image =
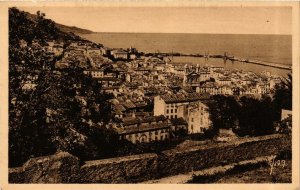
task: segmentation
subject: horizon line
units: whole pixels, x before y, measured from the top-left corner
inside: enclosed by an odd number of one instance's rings
[[[196,33],[190,32],[192,33],[173,32],[120,32],[116,32],[100,31],[91,31],[91,33],[87,33],[85,34],[102,33],[107,33],[124,34],[199,34],[216,35],[276,35],[287,36],[291,36],[294,34],[276,34],[256,33],[200,33]],[[80,33],[83,34],[85,33]]]

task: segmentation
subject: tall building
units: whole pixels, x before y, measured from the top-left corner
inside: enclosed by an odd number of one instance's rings
[[[188,117],[188,108],[191,103],[196,102],[200,102],[200,101],[209,99],[209,96],[206,94],[195,93],[191,93],[187,95],[181,94],[167,94],[156,96],[154,99],[154,116],[163,115],[170,119],[183,117],[181,118],[187,119]]]
[[[197,102],[197,103],[192,104],[189,106],[188,113],[188,134],[202,133],[211,126],[211,121],[209,117],[209,112],[208,107],[205,103],[201,102]]]
[[[200,76],[199,71],[200,73],[200,67],[198,63],[196,67],[191,66],[187,66],[187,63],[184,67],[184,73],[183,86],[199,86],[200,82]]]
[[[154,97],[154,116],[164,115],[166,118],[170,119],[183,118],[187,121],[188,125],[188,134],[199,133],[203,133],[205,129],[209,128],[211,123],[209,119],[209,114],[207,105],[205,103],[209,98],[208,94],[192,93],[187,95],[179,94],[166,94]]]

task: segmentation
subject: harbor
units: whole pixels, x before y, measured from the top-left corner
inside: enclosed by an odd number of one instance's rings
[[[206,52],[203,54],[191,54],[173,53],[161,53],[157,52],[159,53],[153,53],[155,56],[164,58],[167,57],[170,61],[175,57],[198,57],[208,59],[212,58],[217,59],[223,59],[225,63],[228,60],[234,62],[238,62],[254,64],[271,67],[275,68],[288,70],[292,70],[292,65],[283,64],[281,63],[277,63],[266,61],[251,59],[233,56],[234,55],[228,55],[226,51],[224,54],[225,55],[211,55]],[[150,54],[145,54],[148,55]]]

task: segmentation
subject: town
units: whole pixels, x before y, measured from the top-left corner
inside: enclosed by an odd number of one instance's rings
[[[228,70],[223,67],[218,67],[211,65],[202,66],[185,63],[173,62],[169,59],[162,57],[150,55],[146,56],[135,48],[121,49],[111,49],[95,43],[83,41],[72,42],[67,47],[63,42],[49,41],[46,46],[41,46],[37,41],[32,44],[38,46],[58,59],[55,64],[55,72],[59,72],[59,69],[70,67],[76,61],[79,67],[83,68],[85,74],[90,76],[102,86],[102,92],[114,95],[110,102],[111,102],[113,114],[118,122],[109,123],[109,127],[118,133],[120,139],[125,139],[134,143],[145,143],[168,140],[171,136],[176,136],[179,130],[186,135],[197,134],[202,134],[211,127],[209,108],[207,104],[210,100],[210,95],[229,95],[235,97],[248,96],[253,97],[258,99],[264,96],[271,96],[274,92],[275,86],[282,81],[282,77],[273,75],[265,71],[259,74],[250,71],[232,70]],[[23,80],[23,90],[29,90],[34,89],[38,80],[38,73]],[[86,106],[87,97],[83,97],[77,96]],[[24,41],[20,41],[20,47],[26,47],[27,43]]]
[[[292,36],[270,35],[260,35],[181,33],[175,27],[175,33],[122,33],[106,33],[70,26],[66,23],[56,23],[39,10],[43,7],[29,7],[29,13],[12,6],[9,10],[9,20],[8,121],[8,174],[8,183],[85,183],[188,183],[292,183],[292,106],[293,79],[290,49]],[[87,22],[96,21],[91,26],[109,30],[110,23],[105,27],[100,19],[109,20],[110,17],[99,17],[103,9],[94,7],[90,10],[87,6],[79,12],[70,7],[65,7],[61,13],[65,18],[66,11],[73,14],[72,20],[79,22],[75,17],[95,14]],[[285,159],[285,167],[269,170],[270,158],[276,161]],[[127,22],[126,18],[119,19],[123,8],[119,8],[115,22]],[[184,16],[190,14],[190,10],[182,12]],[[60,7],[54,7],[55,13],[59,12]],[[194,26],[194,20],[186,21]],[[175,14],[176,20],[181,18]],[[142,22],[134,22],[137,26]],[[135,43],[140,40],[142,45]]]

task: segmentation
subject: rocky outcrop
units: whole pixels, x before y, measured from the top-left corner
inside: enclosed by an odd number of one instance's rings
[[[239,139],[235,141],[226,143],[219,143],[211,145],[201,145],[179,150],[171,150],[165,151],[160,154],[144,154],[107,159],[87,161],[81,166],[78,158],[66,152],[62,152],[49,156],[34,158],[27,161],[22,167],[9,169],[9,182],[12,183],[134,183],[191,172],[192,171],[206,169],[212,167],[222,166],[247,160],[256,159],[254,158],[276,155],[283,151],[291,151],[291,138],[284,135],[271,135],[269,136]]]
[[[77,181],[77,175],[80,167],[78,158],[66,152],[60,152],[50,156],[48,156],[33,158],[29,160],[20,168],[15,169],[15,168],[9,170],[9,182],[12,183],[72,183]]]

